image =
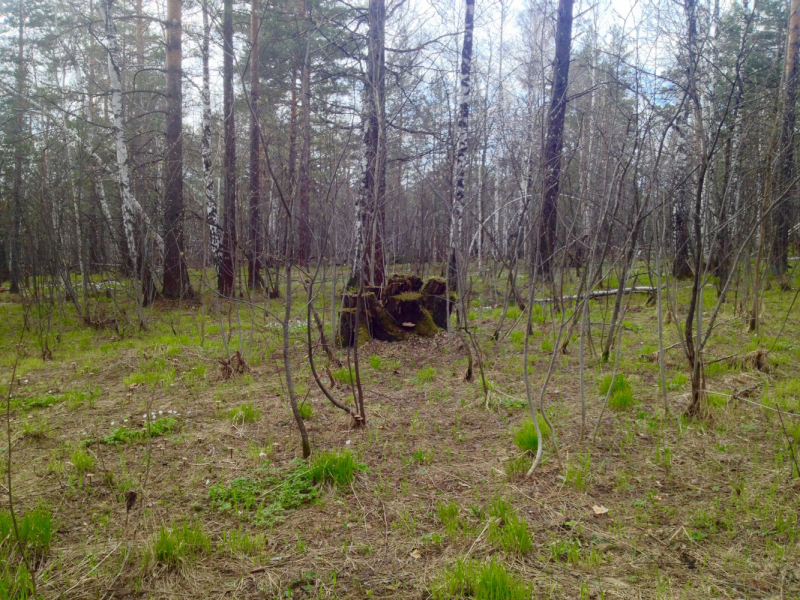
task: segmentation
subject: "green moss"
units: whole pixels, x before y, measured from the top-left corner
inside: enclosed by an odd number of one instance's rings
[[[438,333],[439,329],[434,322],[430,312],[426,309],[422,308],[422,319],[418,322],[414,328],[414,333],[421,337],[432,337]]]
[[[422,294],[418,292],[404,292],[391,297],[399,301],[414,301],[419,300],[422,296]]]
[[[373,323],[373,333],[375,338],[384,341],[398,341],[406,339],[406,334],[395,322],[391,315],[385,310],[378,306]]]

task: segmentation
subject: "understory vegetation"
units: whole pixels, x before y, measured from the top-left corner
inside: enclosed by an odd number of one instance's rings
[[[199,597],[212,587],[233,597],[388,598],[426,597],[442,599],[786,597],[800,595],[800,525],[798,521],[800,410],[798,323],[785,291],[767,289],[761,335],[749,333],[728,303],[708,345],[704,415],[689,419],[683,414],[691,398],[686,362],[678,348],[665,352],[666,413],[656,350],[656,314],[646,295],[630,297],[619,356],[606,360],[586,343],[586,428],[582,439],[577,335],[566,354],[555,348],[562,315],[546,304],[530,338],[554,341],[550,351],[533,345],[528,360],[540,434],[536,432],[524,385],[524,320],[506,323],[496,340],[502,297],[476,274],[469,306],[490,391],[486,396],[479,376],[465,382],[463,341],[455,333],[394,343],[370,341],[359,347],[359,381],[355,376],[355,349],[332,349],[342,366],[329,365],[318,348],[316,363],[339,402],[355,409],[358,382],[364,391],[367,426],[361,427],[323,396],[308,366],[305,324],[290,339],[290,359],[313,454],[305,461],[282,377],[282,337],[268,318],[252,315],[230,336],[207,302],[159,306],[146,330],[126,333],[87,327],[66,310],[54,322],[50,357],[43,361],[30,325],[17,346],[26,308],[19,302],[2,302],[2,377],[7,383],[16,362],[16,374],[9,401],[12,438],[12,475],[19,543],[8,511],[0,512],[1,598],[32,597],[27,564],[36,571],[39,596],[94,596],[111,586],[122,596],[168,598],[183,594]],[[591,302],[592,322],[607,323],[614,297]],[[223,366],[237,349],[248,368],[229,374]],[[538,398],[554,351],[556,366],[541,405]],[[664,329],[666,347],[679,339],[674,327]],[[526,477],[540,446],[544,457],[531,477]],[[301,319],[304,298],[290,308]],[[767,366],[751,358],[766,352]]]

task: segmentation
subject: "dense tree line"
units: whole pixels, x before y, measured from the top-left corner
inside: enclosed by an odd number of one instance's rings
[[[624,16],[608,5],[555,0],[530,0],[515,14],[506,0],[420,4],[392,1],[293,0],[124,2],[119,0],[22,1],[5,3],[0,110],[0,277],[13,293],[61,294],[91,323],[90,288],[102,277],[124,280],[142,326],[145,307],[157,297],[184,299],[212,291],[230,299],[262,290],[277,296],[281,274],[292,265],[334,264],[347,267],[350,286],[382,285],[395,264],[407,263],[419,272],[449,272],[448,286],[468,294],[468,278],[505,276],[504,303],[528,304],[517,278],[525,276],[530,296],[563,297],[564,274],[576,268],[576,308],[566,327],[585,329],[587,292],[610,286],[609,272],[616,272],[616,306],[603,342],[603,357],[610,359],[626,289],[642,279],[641,264],[679,326],[698,404],[702,395],[702,351],[719,309],[704,323],[701,305],[712,287],[720,302],[732,301],[754,330],[759,326],[760,296],[766,285],[787,285],[799,234],[795,147],[800,1],[641,3]],[[673,283],[687,280],[692,288],[689,306],[678,306]],[[458,328],[470,332],[462,305]]]

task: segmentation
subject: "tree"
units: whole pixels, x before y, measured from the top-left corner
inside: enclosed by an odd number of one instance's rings
[[[220,294],[226,297],[233,297],[235,284],[236,236],[236,152],[233,85],[233,60],[234,56],[233,39],[233,0],[224,0],[223,15],[223,108],[224,130],[224,213],[222,243],[222,266],[218,280],[218,289]]]
[[[782,93],[782,108],[780,150],[776,176],[778,183],[775,187],[777,206],[773,213],[773,236],[771,270],[774,275],[783,276],[788,269],[789,233],[793,215],[792,207],[796,202],[793,196],[794,184],[794,140],[798,78],[798,54],[800,50],[800,0],[791,0],[786,51],[784,62],[784,83]]]
[[[449,247],[450,251],[448,280],[449,288],[454,290],[459,288],[458,278],[462,239],[463,217],[465,201],[465,182],[468,142],[468,126],[470,105],[471,83],[470,78],[471,72],[475,0],[466,0],[465,9],[465,21],[461,61],[460,90],[460,100],[457,125],[457,137],[455,155],[455,164],[454,197],[450,225],[450,236]]]
[[[352,281],[360,280],[369,285],[382,286],[385,279],[384,244],[385,216],[386,166],[385,72],[385,0],[369,0],[368,14],[367,59],[367,69],[362,96],[362,113],[363,153],[360,185],[356,202],[356,243]]]
[[[263,286],[263,280],[261,276],[261,228],[260,204],[261,200],[261,165],[260,142],[259,105],[259,74],[260,64],[259,41],[260,29],[259,0],[251,0],[250,43],[250,73],[251,77],[250,90],[250,158],[249,170],[250,196],[250,205],[248,277],[248,286],[252,289],[257,289]]]
[[[310,206],[311,190],[311,160],[310,156],[311,148],[311,86],[310,41],[311,33],[310,29],[311,19],[309,1],[303,0],[302,5],[302,17],[306,24],[306,47],[300,71],[300,86],[301,110],[300,125],[301,129],[300,158],[298,180],[298,207],[297,222],[298,248],[297,259],[302,263],[309,258],[311,239]]]
[[[167,50],[166,57],[167,79],[166,115],[165,196],[165,253],[163,282],[163,295],[167,298],[184,298],[193,296],[193,291],[190,283],[184,255],[183,222],[184,203],[183,198],[183,152],[182,129],[182,50],[181,46],[182,30],[181,18],[182,0],[168,0],[167,5],[166,40]]]
[[[550,275],[552,267],[552,261],[556,248],[558,200],[564,131],[564,124],[567,102],[567,94],[572,34],[573,10],[573,0],[559,0],[557,19],[553,71],[552,95],[548,119],[548,126],[542,158],[542,201],[539,225],[537,256],[537,267],[541,273]]]

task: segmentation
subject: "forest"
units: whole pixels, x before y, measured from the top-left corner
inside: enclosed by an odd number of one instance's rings
[[[796,166],[800,0],[0,0],[0,490],[0,600],[184,598],[663,599],[800,599],[800,166]]]

